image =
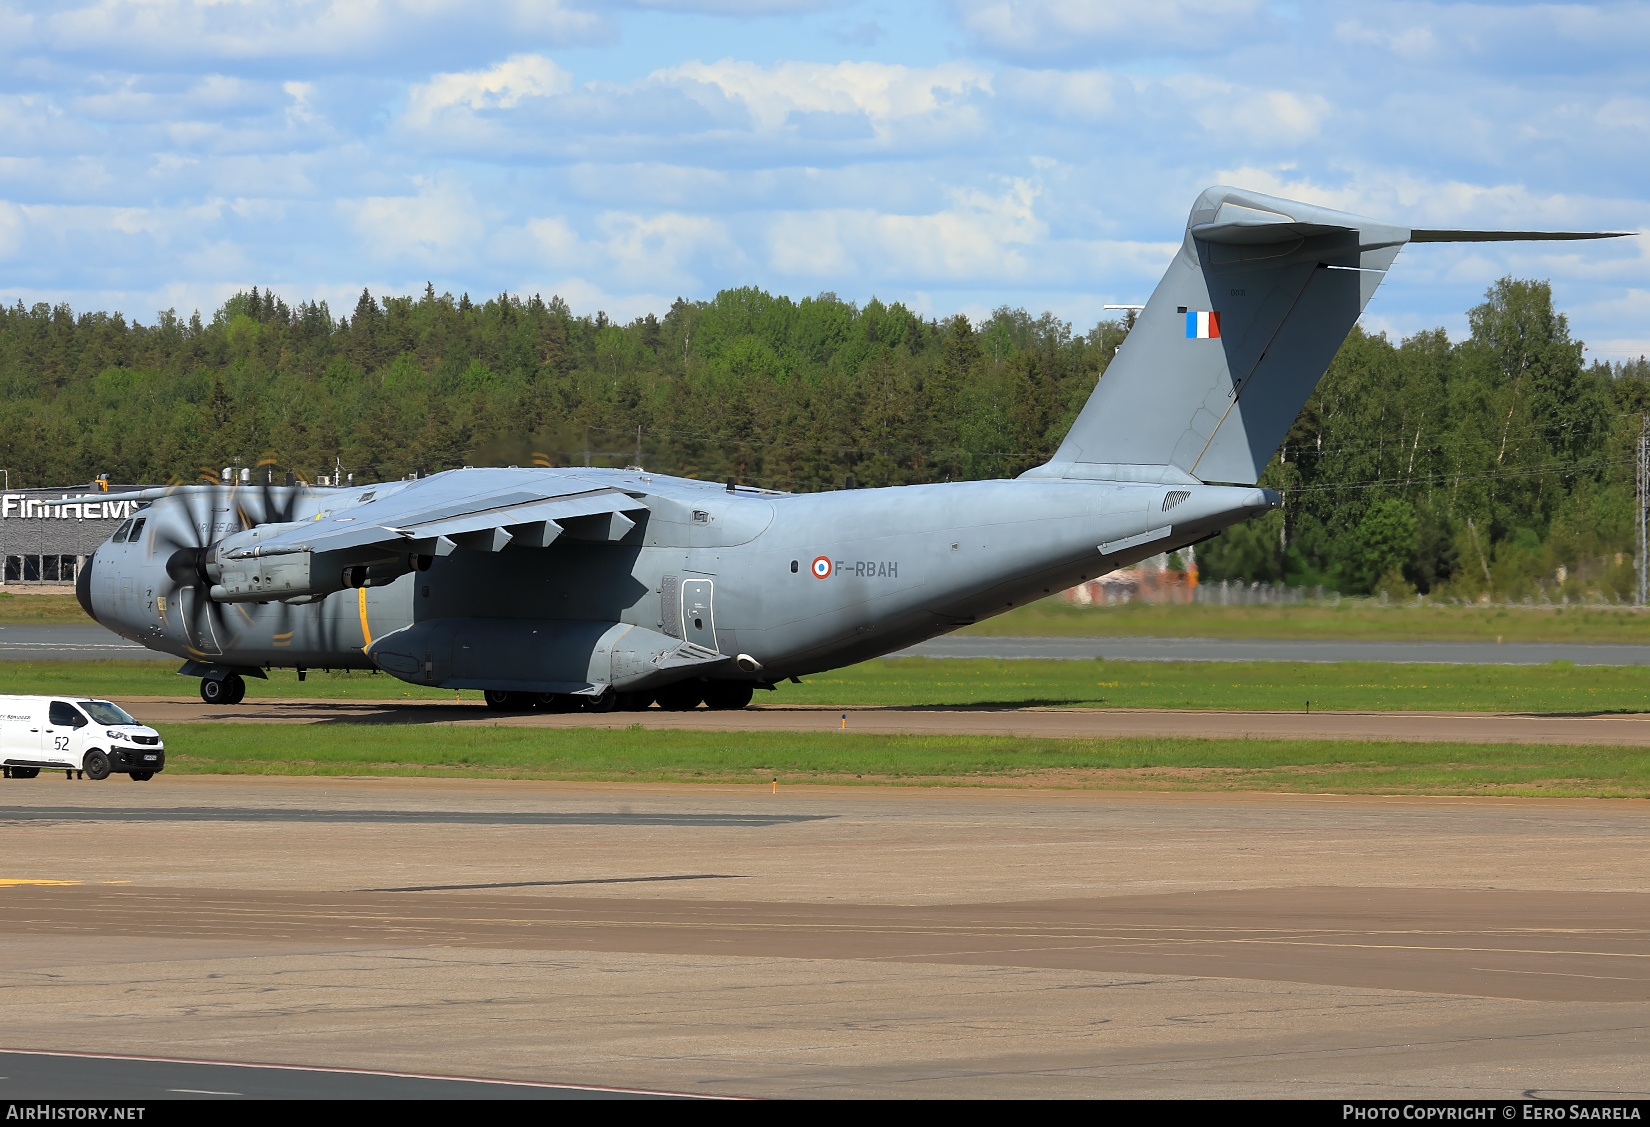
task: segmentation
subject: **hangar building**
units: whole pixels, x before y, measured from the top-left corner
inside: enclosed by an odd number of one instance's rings
[[[0,493],[0,549],[4,555],[3,585],[73,583],[84,561],[136,511],[137,501],[110,496],[137,486],[113,486],[102,479],[85,487],[11,490]]]

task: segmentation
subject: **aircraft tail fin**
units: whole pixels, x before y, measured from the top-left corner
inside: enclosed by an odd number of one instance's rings
[[[1311,205],[1218,185],[1202,193],[1191,211],[1183,244],[1052,461],[1023,476],[1254,484],[1405,242],[1610,238],[1603,233],[1420,231]]]

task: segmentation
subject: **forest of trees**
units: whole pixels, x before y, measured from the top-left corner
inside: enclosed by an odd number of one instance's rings
[[[623,465],[637,461],[655,471],[797,491],[1012,476],[1048,459],[1129,330],[1109,319],[1082,336],[1053,316],[1004,307],[976,326],[962,316],[927,321],[900,305],[846,303],[829,293],[798,301],[743,287],[621,325],[602,314],[575,316],[559,298],[500,296],[480,303],[427,289],[421,297],[362,296],[346,317],[335,317],[324,302],[288,303],[258,288],[235,295],[207,321],[164,311],[152,325],[42,304],[0,309],[0,454],[15,486],[81,483],[102,472],[126,484],[195,480],[216,468],[268,460],[310,482],[340,466],[364,482],[465,465]],[[1320,584],[1352,594],[1382,589],[1458,596],[1626,596],[1633,587],[1635,445],[1650,404],[1650,364],[1586,364],[1544,282],[1502,279],[1470,313],[1471,338],[1452,344],[1441,329],[1396,342],[1354,329],[1262,480],[1286,494],[1285,508],[1198,547],[1202,577]]]

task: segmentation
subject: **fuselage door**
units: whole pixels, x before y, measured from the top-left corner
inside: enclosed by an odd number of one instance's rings
[[[714,581],[706,579],[694,579],[681,582],[682,634],[683,639],[708,651],[717,652],[713,613],[713,595]]]

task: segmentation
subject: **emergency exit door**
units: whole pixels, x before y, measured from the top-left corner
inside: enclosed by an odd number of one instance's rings
[[[713,614],[713,592],[714,582],[710,580],[686,580],[681,583],[682,635],[683,639],[709,651],[717,652]]]

